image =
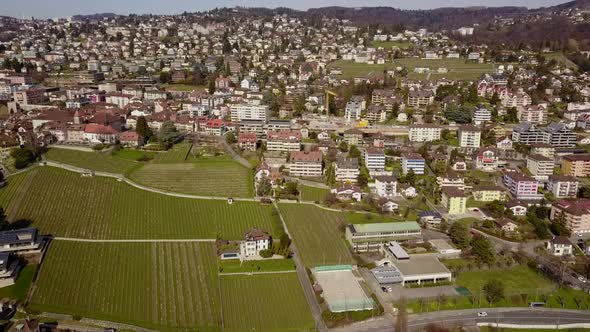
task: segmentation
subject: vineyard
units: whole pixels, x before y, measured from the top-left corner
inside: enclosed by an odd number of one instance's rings
[[[280,204],[280,210],[285,220],[288,229],[300,254],[305,265],[310,268],[321,265],[340,264],[348,264],[352,263],[352,257],[343,237],[343,232],[338,228],[345,225],[343,214],[336,212],[327,211],[312,205],[294,204]]]
[[[70,165],[82,168],[111,173],[122,174],[126,174],[141,166],[141,164],[131,160],[110,155],[106,153],[96,152],[87,152],[75,150],[55,148],[51,148],[45,155],[48,160]]]
[[[52,167],[39,167],[31,171],[9,178],[7,185],[0,190],[0,202],[5,209],[15,212],[13,220],[26,219],[32,222],[32,226],[40,228],[40,232],[56,236],[101,239],[155,239],[206,238],[213,239],[219,236],[226,239],[241,239],[244,233],[251,228],[255,227],[272,232],[272,206],[263,206],[254,202],[234,202],[231,206],[224,200],[199,200],[167,196],[138,189],[110,178],[100,177],[83,177],[76,173]],[[28,186],[23,185],[24,181],[30,182]]]
[[[46,312],[64,313],[98,319],[127,323],[153,329],[175,331],[180,330],[219,331],[221,321],[218,278],[215,270],[216,260],[213,244],[206,243],[82,243],[59,241],[54,241],[51,245],[44,261],[33,296],[31,307],[35,310]]]
[[[221,282],[224,331],[261,331],[280,332],[310,330],[314,329],[314,321],[302,290],[296,273],[281,274],[222,276]]]
[[[191,143],[184,142],[175,145],[175,146],[166,152],[157,154],[153,161],[155,163],[180,163],[185,161],[190,152],[192,147]]]
[[[318,202],[323,202],[326,197],[330,192],[329,189],[325,188],[320,188],[309,186],[302,185],[300,186],[301,196],[301,200],[305,201]]]
[[[131,179],[146,186],[174,192],[197,195],[202,195],[224,197],[253,197],[253,176],[250,170],[231,160],[225,161],[198,161],[187,163],[161,163],[149,164],[139,169],[130,175]]]

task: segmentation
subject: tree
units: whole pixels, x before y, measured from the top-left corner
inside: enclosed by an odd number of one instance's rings
[[[15,159],[14,160],[14,165],[16,169],[21,169],[25,168],[36,159],[35,153],[30,149],[28,148],[16,148],[18,149],[14,149],[10,152],[10,156]]]
[[[500,300],[504,298],[504,284],[500,281],[496,279],[493,279],[489,281],[483,286],[483,290],[486,296],[487,301],[491,304],[495,303]]]
[[[361,156],[361,152],[360,151],[355,145],[351,145],[350,147],[349,145],[349,150],[348,157],[353,158],[358,158]]]
[[[168,149],[178,140],[179,134],[173,122],[171,121],[165,121],[162,125],[158,134],[158,140],[160,144],[163,148]]]
[[[225,135],[225,139],[228,144],[233,144],[237,142],[237,140],[235,134],[236,133],[230,132]]]
[[[270,180],[264,173],[257,184],[257,195],[260,196],[266,196],[270,194],[272,190],[272,185]]]
[[[505,207],[504,203],[498,200],[493,201],[486,204],[486,208],[490,213],[493,217],[498,218],[502,217],[504,215]]]
[[[467,248],[469,244],[469,236],[467,227],[463,224],[459,222],[454,222],[449,231],[449,235],[452,241],[458,248],[463,249]]]
[[[477,260],[488,265],[492,265],[495,261],[494,250],[492,245],[489,240],[485,237],[479,234],[477,234],[472,238],[471,243],[471,251],[473,255],[477,258]]]
[[[359,187],[363,188],[367,186],[368,184],[368,182],[370,177],[367,168],[363,166],[362,165],[358,176],[357,177],[357,183]]]
[[[153,133],[151,129],[148,125],[146,120],[144,116],[139,116],[137,120],[136,126],[135,130],[139,136],[143,137],[145,141],[146,141],[150,140],[148,139],[153,136]]]
[[[344,141],[342,141],[339,145],[339,150],[342,152],[347,152],[348,150],[348,144]]]
[[[327,168],[326,173],[326,184],[330,186],[334,186],[336,182],[335,168],[333,164],[331,163],[329,163],[326,168]]]
[[[493,105],[497,105],[500,101],[500,99],[497,92],[494,92],[490,100],[490,103]]]
[[[403,182],[406,183],[407,183],[413,186],[415,185],[416,177],[415,173],[413,169],[409,169],[405,176],[404,175]]]

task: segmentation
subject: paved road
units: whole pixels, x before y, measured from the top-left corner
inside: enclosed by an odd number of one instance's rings
[[[295,270],[289,270],[287,271],[272,271],[252,272],[242,272],[222,273],[218,273],[219,276],[224,276],[224,275],[228,276],[235,275],[246,275],[250,276],[252,275],[271,274],[287,274],[294,273],[297,271]]]
[[[590,324],[590,312],[586,311],[550,309],[506,308],[496,308],[492,309],[475,309],[451,311],[444,311],[421,314],[414,314],[409,316],[408,321],[408,329],[414,331],[419,330],[430,324],[435,324],[448,327],[463,326],[474,326],[478,323],[486,322],[491,323],[528,325],[587,323]],[[332,330],[336,332],[390,332],[394,331],[393,322],[383,319],[381,319]],[[478,311],[484,311],[489,315],[485,318],[476,316]]]

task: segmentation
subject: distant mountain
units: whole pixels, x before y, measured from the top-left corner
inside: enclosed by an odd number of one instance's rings
[[[113,13],[96,13],[98,14],[80,15],[76,15],[72,17],[72,19],[77,21],[92,20],[101,20],[105,18],[113,18],[118,16],[117,14]]]

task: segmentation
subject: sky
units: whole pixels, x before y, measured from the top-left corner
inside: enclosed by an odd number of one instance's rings
[[[113,12],[119,14],[128,14],[132,13],[141,14],[151,13],[156,14],[171,14],[212,9],[216,7],[232,7],[236,6],[255,7],[286,7],[298,9],[304,9],[331,6],[358,7],[387,6],[405,9],[426,9],[442,7],[489,6],[523,6],[531,8],[554,5],[560,3],[567,2],[567,0],[411,0],[299,0],[295,1],[279,0],[12,0],[1,0],[5,4],[0,6],[0,15],[5,15],[17,17],[29,17],[33,16],[39,18],[67,17],[77,14],[88,14],[108,12]]]

